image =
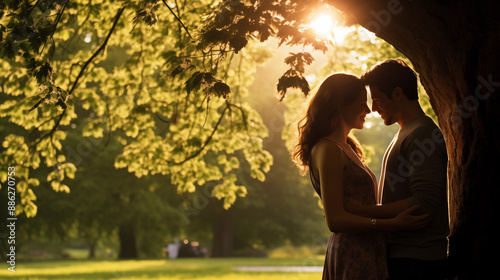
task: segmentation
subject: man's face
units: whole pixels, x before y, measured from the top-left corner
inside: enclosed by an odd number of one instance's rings
[[[381,116],[384,121],[385,125],[390,125],[394,124],[397,120],[397,110],[396,103],[394,99],[389,99],[386,94],[382,92],[377,88],[373,86],[370,86],[370,90],[372,101],[372,111],[376,112],[381,115]]]

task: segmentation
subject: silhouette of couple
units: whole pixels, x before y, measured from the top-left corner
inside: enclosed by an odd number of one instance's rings
[[[326,223],[332,233],[328,242],[322,279],[357,279],[361,280],[378,279],[403,280],[420,279],[445,279],[449,228],[447,193],[447,168],[448,158],[444,138],[439,128],[424,112],[418,102],[416,73],[400,59],[391,59],[377,64],[359,78],[353,75],[341,73],[333,74],[325,79],[310,100],[305,114],[298,124],[299,137],[291,156],[299,167],[309,170],[312,184],[322,201]],[[363,163],[364,157],[360,144],[351,133],[351,129],[362,129],[366,116],[371,110],[380,114],[387,126],[396,123],[401,127],[387,149],[382,162],[382,171],[378,184],[374,173]],[[372,101],[372,108],[367,107],[367,85]]]

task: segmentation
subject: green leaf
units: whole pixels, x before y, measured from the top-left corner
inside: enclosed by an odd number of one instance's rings
[[[281,102],[283,100],[285,96],[288,89],[291,88],[297,88],[301,90],[306,96],[309,94],[310,90],[309,84],[305,78],[299,75],[287,76],[289,75],[283,75],[279,80],[277,86],[278,95]]]
[[[204,76],[204,73],[203,73],[199,71],[195,71],[191,76],[185,83],[185,87],[188,94],[193,91],[196,91],[200,89],[201,87],[201,83]]]
[[[234,36],[230,38],[229,43],[232,48],[234,48],[234,50],[236,54],[247,45],[248,41],[245,37],[241,36]]]
[[[227,98],[231,92],[230,89],[230,87],[226,84],[222,82],[216,82],[211,89],[211,92],[215,93],[218,97],[220,97]]]
[[[158,21],[158,19],[157,15],[153,9],[149,8],[143,8],[139,10],[138,10],[135,15],[133,19],[134,24],[135,23],[139,23],[137,22],[141,21],[145,22],[149,26],[155,25]]]

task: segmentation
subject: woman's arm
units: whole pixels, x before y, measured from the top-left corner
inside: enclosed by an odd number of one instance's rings
[[[424,227],[428,222],[428,215],[418,216],[411,215],[411,212],[419,206],[414,206],[404,211],[394,218],[386,219],[377,219],[364,217],[350,213],[345,210],[343,202],[343,173],[345,162],[344,155],[340,147],[328,141],[319,141],[312,150],[312,158],[313,166],[318,169],[310,171],[317,173],[320,183],[322,201],[327,225],[332,232],[362,232],[375,229],[380,230],[409,230]]]
[[[398,201],[381,205],[369,204],[362,204],[359,202],[352,201],[348,203],[346,203],[345,208],[348,212],[361,216],[365,217],[380,218],[394,218],[403,211],[407,209],[411,206],[408,199],[403,199]]]

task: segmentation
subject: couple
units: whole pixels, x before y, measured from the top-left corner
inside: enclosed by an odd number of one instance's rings
[[[323,275],[323,279],[373,280],[445,279],[449,228],[447,194],[447,152],[442,133],[432,120],[425,115],[418,102],[416,73],[401,60],[397,59],[385,61],[376,65],[359,78],[348,74],[334,74],[325,79],[309,102],[306,113],[299,123],[299,139],[291,156],[298,166],[308,168],[313,186],[322,200],[326,222],[332,233],[328,242]],[[387,126],[397,122],[400,128],[384,155],[381,178],[378,185],[375,175],[363,162],[363,152],[359,143],[350,132],[353,128],[362,129],[365,117],[371,110],[367,105],[367,93],[365,85],[369,87],[372,100],[372,110],[380,114]]]

